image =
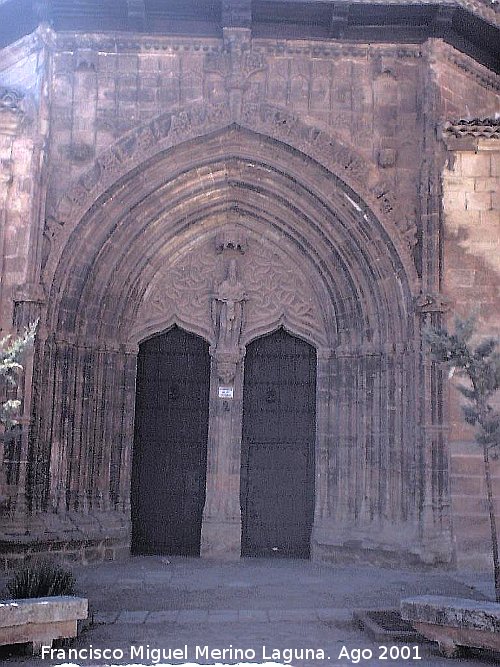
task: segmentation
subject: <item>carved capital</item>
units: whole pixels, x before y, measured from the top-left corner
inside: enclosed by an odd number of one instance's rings
[[[16,136],[30,119],[27,113],[26,106],[26,100],[24,94],[16,90],[3,87],[0,87],[0,134],[11,136]]]
[[[217,254],[226,251],[236,251],[242,254],[245,253],[247,246],[247,240],[243,229],[235,227],[231,227],[227,228],[224,228],[221,232],[217,234],[215,242]]]
[[[415,310],[420,313],[443,313],[448,311],[450,307],[450,300],[441,294],[421,294],[415,298]]]
[[[17,303],[29,302],[36,303],[45,303],[46,298],[43,285],[32,283],[26,283],[16,287],[13,292],[13,300]]]
[[[217,377],[225,384],[229,385],[233,383],[235,378],[238,364],[241,362],[244,356],[244,351],[240,348],[236,348],[228,351],[223,351],[217,350],[213,351],[213,356],[216,366]]]

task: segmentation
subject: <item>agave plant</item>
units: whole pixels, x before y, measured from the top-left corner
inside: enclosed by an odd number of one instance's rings
[[[71,572],[49,561],[40,561],[27,565],[14,574],[13,578],[8,582],[6,587],[9,597],[13,599],[32,598],[65,595],[70,595],[74,594],[75,586],[75,580]]]

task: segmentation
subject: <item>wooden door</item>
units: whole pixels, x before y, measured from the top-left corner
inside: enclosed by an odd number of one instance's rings
[[[314,507],[314,453],[316,410],[316,352],[313,346],[281,330],[256,340],[248,346],[245,357],[241,483],[242,533],[242,556],[309,557]]]
[[[166,333],[154,337],[141,344],[138,358],[135,427],[132,479],[132,549],[135,553],[199,555],[202,514],[205,499],[210,363],[208,344],[199,337],[175,327]]]

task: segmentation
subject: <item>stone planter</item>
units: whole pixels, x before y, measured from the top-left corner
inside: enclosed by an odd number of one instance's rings
[[[69,596],[50,597],[0,601],[0,645],[5,645],[23,643],[33,643],[33,653],[38,653],[42,645],[51,646],[54,639],[76,637],[78,632],[77,621],[87,618],[88,612],[88,599]]]
[[[421,635],[433,641],[437,642],[442,653],[450,658],[458,653],[459,647],[469,647],[490,649],[496,651],[500,651],[500,604],[491,602],[477,601],[468,599],[437,596],[419,596],[412,598],[401,600],[401,615],[403,619],[409,621]]]

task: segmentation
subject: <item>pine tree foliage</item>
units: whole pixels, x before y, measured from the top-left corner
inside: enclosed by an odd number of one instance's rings
[[[450,333],[444,329],[426,331],[426,338],[433,356],[438,361],[444,362],[450,367],[451,373],[465,379],[466,383],[462,383],[457,386],[458,391],[469,401],[463,407],[464,417],[467,423],[477,427],[477,441],[492,450],[492,455],[498,456],[500,447],[500,412],[494,409],[492,401],[500,387],[500,352],[498,339],[489,337],[475,345],[471,342],[475,329],[475,319],[471,317],[463,320],[455,319],[455,333]]]
[[[490,522],[492,551],[494,571],[496,601],[500,603],[500,562],[494,501],[490,467],[490,458],[497,458],[500,453],[500,411],[494,405],[494,400],[500,388],[500,341],[496,338],[488,338],[475,345],[472,341],[475,331],[475,318],[455,319],[455,333],[449,333],[446,329],[428,330],[424,336],[434,360],[447,364],[450,369],[449,376],[456,375],[465,381],[456,386],[468,403],[462,406],[465,421],[476,428],[476,440],[483,448],[485,482]]]

